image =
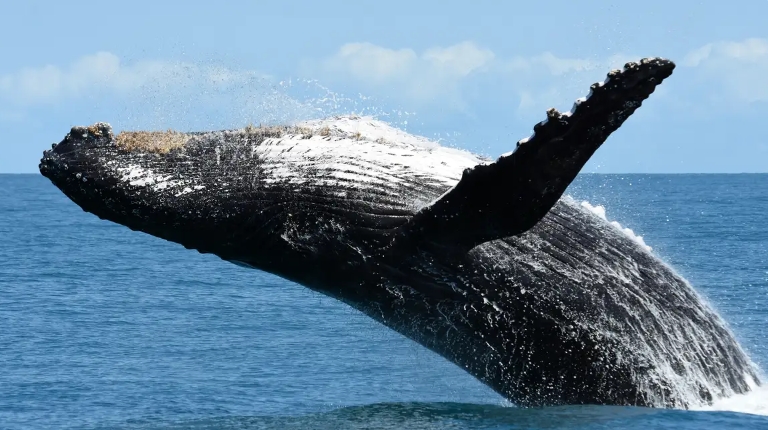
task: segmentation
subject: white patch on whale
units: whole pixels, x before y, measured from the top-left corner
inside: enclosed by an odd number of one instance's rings
[[[388,185],[400,183],[404,181],[442,186],[453,186],[458,182],[464,169],[473,167],[485,161],[475,155],[463,150],[441,146],[437,143],[424,137],[413,135],[371,117],[342,116],[319,120],[314,120],[298,123],[297,127],[310,129],[313,135],[294,134],[266,139],[252,148],[252,154],[262,160],[266,183],[304,184],[312,180],[316,186],[318,181],[305,174],[309,168],[320,175],[319,184],[329,186],[364,187],[368,184]]]
[[[152,187],[153,191],[174,190],[178,190],[179,188],[184,187],[181,191],[174,194],[176,197],[185,194],[206,188],[200,185],[189,186],[188,182],[174,177],[173,175],[167,175],[159,174],[149,168],[143,167],[137,164],[130,164],[126,166],[113,168],[118,173],[117,177],[132,186],[145,187]],[[113,163],[106,163],[107,166]]]

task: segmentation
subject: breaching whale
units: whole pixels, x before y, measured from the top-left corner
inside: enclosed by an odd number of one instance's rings
[[[107,123],[72,128],[63,141],[44,153],[39,170],[81,208],[97,216],[237,264],[270,272],[339,300],[443,356],[518,405],[605,404],[686,408],[749,390],[760,383],[756,369],[725,324],[689,284],[644,247],[564,195],[565,190],[598,147],[616,130],[675,68],[671,61],[652,57],[611,72],[566,114],[550,109],[529,138],[519,141],[514,151],[491,161],[405,133],[375,119],[348,116],[277,126],[195,133],[163,132],[123,132],[115,136]]]

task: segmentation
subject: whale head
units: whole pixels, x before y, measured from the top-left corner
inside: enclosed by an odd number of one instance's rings
[[[169,131],[155,132],[123,132],[116,135],[108,123],[98,123],[87,127],[73,127],[63,140],[45,152],[39,166],[40,172],[82,209],[104,219],[174,242],[203,253],[213,253],[224,259],[278,273],[282,273],[287,261],[302,265],[302,258],[313,245],[311,238],[302,238],[300,234],[289,237],[286,226],[313,222],[296,207],[302,203],[291,190],[268,187],[269,178],[264,177],[261,159],[252,156],[250,143],[283,134],[285,130],[275,128],[206,134]],[[290,246],[282,236],[293,240]]]

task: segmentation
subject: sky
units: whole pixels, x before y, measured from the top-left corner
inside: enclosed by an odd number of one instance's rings
[[[348,113],[372,115],[412,132],[493,158],[512,149],[518,140],[528,135],[550,106],[566,111],[611,69],[644,57],[661,56],[674,60],[678,69],[598,151],[583,171],[610,173],[719,173],[768,172],[768,0],[698,1],[551,1],[543,2],[422,0],[354,1],[349,0],[211,1],[77,1],[59,2],[27,0],[0,4],[0,144],[0,173],[35,173],[43,150],[62,139],[72,126],[108,121],[116,131],[128,129],[175,129],[185,131],[243,127],[247,124],[275,124]]]

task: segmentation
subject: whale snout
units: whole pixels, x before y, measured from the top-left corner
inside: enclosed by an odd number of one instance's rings
[[[107,148],[114,147],[114,138],[111,126],[105,123],[98,123],[88,127],[77,126],[72,128],[61,142],[53,144],[50,150],[44,151],[39,167],[41,174],[49,179],[60,188],[68,182],[86,182],[98,169],[99,152]]]
[[[218,166],[217,148],[204,142],[190,154],[184,152],[190,138],[188,134],[172,131],[125,131],[115,135],[108,123],[97,123],[87,127],[73,127],[63,140],[44,152],[39,165],[40,172],[83,210],[106,220],[205,252],[217,252],[223,256],[243,259],[241,255],[227,247],[218,247],[219,242],[239,244],[240,228],[229,228],[231,224],[220,221],[236,219],[251,220],[254,214],[244,209],[247,204],[238,200],[229,205],[227,199],[208,192],[220,185],[214,181],[228,182],[224,175],[212,167]]]
[[[105,123],[97,123],[88,127],[80,126],[73,127],[62,142],[53,146],[52,151],[57,154],[64,155],[77,151],[85,151],[106,146],[113,143],[114,138],[111,125]]]
[[[106,123],[97,123],[90,126],[74,126],[61,142],[52,145],[51,149],[44,151],[39,166],[40,173],[47,178],[68,197],[85,211],[92,213],[101,218],[117,222],[133,224],[136,220],[138,207],[137,190],[123,185],[126,167],[123,159],[128,152],[120,146],[118,140],[113,134],[112,127]],[[145,155],[137,151],[134,155],[140,158]]]

